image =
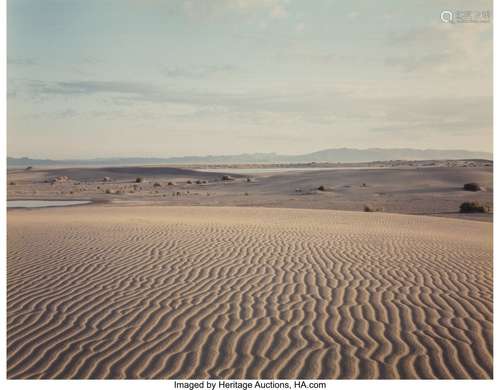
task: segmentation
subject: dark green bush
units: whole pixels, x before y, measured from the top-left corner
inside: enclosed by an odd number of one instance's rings
[[[480,191],[482,190],[481,186],[477,183],[471,182],[473,183],[468,183],[464,184],[463,189],[466,191],[470,191],[475,192]]]
[[[465,202],[460,205],[460,213],[485,213],[489,212],[489,206],[481,204],[477,202]]]

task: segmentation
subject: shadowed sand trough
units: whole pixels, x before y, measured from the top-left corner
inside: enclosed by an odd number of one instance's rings
[[[489,378],[492,374],[492,225],[488,223],[401,215],[286,209],[175,207],[117,207],[89,206],[78,208],[8,212],[8,377],[13,378]]]

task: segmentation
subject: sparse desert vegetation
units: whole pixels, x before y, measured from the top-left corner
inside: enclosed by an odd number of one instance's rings
[[[17,185],[7,187],[8,199],[88,199],[107,204],[105,208],[98,204],[75,207],[73,217],[58,220],[59,225],[52,220],[53,211],[19,212],[11,211],[10,222],[26,215],[26,227],[35,213],[45,214],[53,229],[42,229],[32,237],[37,240],[44,234],[56,234],[51,240],[58,243],[57,234],[64,236],[64,226],[72,226],[77,215],[79,228],[89,227],[81,235],[82,258],[91,261],[86,252],[96,250],[96,242],[102,238],[102,248],[118,266],[128,247],[136,256],[137,246],[121,246],[114,256],[109,234],[118,234],[119,239],[136,235],[143,243],[150,239],[163,246],[165,229],[171,234],[178,231],[178,238],[186,237],[186,230],[196,225],[206,227],[197,231],[196,240],[206,237],[213,247],[204,246],[204,260],[217,266],[227,253],[211,235],[220,233],[220,226],[228,226],[223,238],[231,237],[242,245],[255,241],[255,253],[252,248],[245,254],[262,253],[260,246],[273,242],[265,253],[276,253],[279,260],[284,254],[305,259],[300,265],[300,271],[314,272],[315,267],[325,267],[318,275],[328,275],[330,269],[327,263],[306,260],[317,255],[311,246],[321,235],[326,245],[322,247],[322,257],[335,260],[338,247],[344,248],[354,237],[353,265],[360,270],[365,266],[371,269],[372,264],[361,259],[374,259],[383,271],[388,258],[395,262],[403,259],[418,263],[423,257],[415,254],[415,241],[400,239],[408,236],[411,229],[415,229],[415,240],[430,239],[429,244],[419,248],[427,260],[436,254],[435,267],[453,266],[463,260],[462,266],[469,267],[471,255],[458,245],[456,239],[474,241],[474,249],[489,237],[487,230],[491,220],[493,215],[487,205],[492,204],[492,191],[462,191],[463,183],[475,183],[486,188],[492,188],[492,168],[448,167],[388,169],[314,171],[310,172],[254,173],[255,179],[250,185],[247,174],[196,171],[182,168],[150,167],[99,168],[42,170],[8,172],[8,181]],[[140,271],[151,261],[171,261],[170,245],[168,258],[148,252],[136,259]],[[442,252],[434,249],[438,238],[440,248],[454,248],[454,262],[439,264]],[[62,260],[49,253],[43,261],[73,261],[76,251],[72,240],[72,255]],[[97,234],[86,248],[88,232],[100,230],[106,217],[106,234]],[[144,235],[139,232],[146,220],[145,215],[153,208],[146,221],[158,218],[158,224],[144,224]],[[371,241],[381,251],[395,244],[396,251],[388,250],[381,254],[370,246]],[[23,227],[18,243],[26,249],[25,231]],[[33,250],[33,264],[39,264],[40,251]],[[447,218],[421,217],[401,214],[439,215]],[[205,342],[192,347],[203,355]],[[112,229],[121,214],[123,225],[119,229]],[[287,266],[278,265],[276,269],[285,270],[294,264],[285,259]],[[41,342],[46,335],[45,327],[38,327]],[[319,334],[313,325],[308,325],[308,334]],[[265,218],[273,223],[269,229],[260,222]],[[11,376],[17,375],[17,366],[10,365]],[[186,213],[192,213],[187,226],[183,223]],[[180,252],[183,262],[191,251]],[[340,245],[329,245],[341,235]],[[488,261],[486,252],[482,252],[482,264]],[[297,253],[296,241],[305,243]],[[342,250],[342,262],[350,251]],[[194,250],[192,259],[198,259],[199,251]],[[218,229],[213,229],[210,224],[216,221]],[[251,256],[240,264],[247,266]],[[426,267],[417,267],[421,272],[427,272]],[[102,265],[102,260],[96,256],[95,261]],[[309,226],[322,226],[312,231]],[[401,333],[395,332],[391,337],[396,338]],[[281,221],[279,225],[274,225],[278,217]],[[122,341],[119,337],[116,344],[121,346]],[[151,291],[146,284],[144,293]],[[175,361],[177,354],[168,356]],[[12,264],[20,264],[13,257]],[[217,350],[214,343],[209,350]],[[128,222],[132,230],[126,231]],[[427,278],[434,282],[440,278]],[[282,245],[278,250],[274,243]],[[172,305],[179,303],[173,298]],[[139,309],[150,306],[138,305]],[[341,310],[334,315],[343,315]],[[184,368],[191,369],[187,362]],[[375,259],[379,254],[382,261]]]
[[[479,203],[480,202],[463,202],[460,206],[460,212],[463,213],[487,213],[490,211],[490,207],[488,205]]]
[[[492,169],[484,166],[463,168],[449,162],[440,167],[422,169],[423,163],[401,169],[367,169],[328,170],[287,172],[252,172],[252,176],[246,173],[198,171],[184,168],[158,167],[134,167],[70,169],[39,169],[30,171],[20,170],[8,173],[7,190],[9,199],[24,198],[34,198],[45,199],[80,196],[84,198],[113,202],[119,199],[134,202],[160,201],[166,205],[204,205],[251,206],[364,211],[364,204],[389,213],[427,214],[458,218],[492,221],[492,213],[461,213],[458,206],[464,201],[474,201],[483,204],[493,204],[491,191],[456,191],[466,184],[475,183],[474,188],[492,188]],[[207,191],[199,192],[194,190],[193,184],[202,188],[210,189],[210,196],[206,196]],[[179,198],[171,197],[172,189],[179,189]],[[167,187],[171,191],[164,197]],[[119,189],[124,193],[112,193]]]
[[[484,189],[484,188],[479,185],[478,183],[472,182],[470,183],[468,183],[464,184],[463,189],[466,191],[476,192],[485,190]]]

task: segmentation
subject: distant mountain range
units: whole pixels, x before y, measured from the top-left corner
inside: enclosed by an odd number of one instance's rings
[[[327,149],[307,154],[295,155],[282,155],[274,153],[263,153],[228,155],[189,156],[165,158],[146,158],[137,157],[57,160],[7,157],[7,164],[8,168],[31,166],[35,167],[48,166],[116,166],[158,164],[226,164],[249,163],[305,163],[316,162],[349,163],[396,160],[431,160],[466,159],[483,159],[492,160],[492,153],[462,150],[400,149],[371,148],[367,149],[335,148],[337,149]]]

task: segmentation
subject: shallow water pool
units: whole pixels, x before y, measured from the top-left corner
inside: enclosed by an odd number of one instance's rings
[[[7,208],[32,208],[53,207],[57,207],[78,205],[92,203],[89,201],[63,201],[41,200],[13,200],[11,201],[7,201]]]

